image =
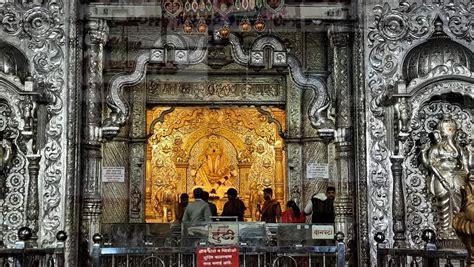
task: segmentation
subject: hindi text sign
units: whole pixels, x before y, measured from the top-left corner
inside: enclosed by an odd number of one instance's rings
[[[329,165],[326,163],[307,163],[306,170],[306,175],[307,179],[318,179],[316,178],[323,179],[329,179]]]
[[[312,239],[334,239],[334,226],[332,225],[312,225]]]
[[[239,233],[238,223],[213,223],[209,225],[209,229],[208,242],[212,244],[221,245],[234,245],[238,244],[239,238],[238,239]]]
[[[102,182],[125,182],[125,167],[103,167],[102,170]]]
[[[239,247],[199,247],[196,249],[197,261],[197,267],[239,267]]]

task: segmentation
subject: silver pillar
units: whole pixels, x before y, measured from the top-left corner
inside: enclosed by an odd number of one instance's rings
[[[84,103],[85,111],[83,139],[83,159],[82,204],[81,227],[81,243],[83,251],[90,252],[92,245],[92,236],[96,233],[100,233],[100,217],[102,208],[101,189],[100,185],[102,160],[101,149],[101,133],[100,129],[102,109],[103,65],[103,49],[107,40],[108,28],[106,21],[98,19],[96,20],[90,20],[87,24],[85,62],[85,79],[86,87],[84,91]]]
[[[329,37],[333,54],[333,67],[332,71],[334,87],[336,94],[336,131],[334,140],[336,149],[336,190],[337,196],[335,202],[335,230],[343,232],[346,237],[346,242],[353,239],[354,235],[353,230],[353,185],[354,183],[353,178],[352,141],[352,120],[351,116],[352,100],[352,92],[351,57],[350,34],[344,27],[337,25],[332,25],[329,33]]]

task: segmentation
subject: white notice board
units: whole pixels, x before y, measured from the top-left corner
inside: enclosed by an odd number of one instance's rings
[[[307,179],[329,179],[329,165],[326,163],[307,163],[306,170],[306,175]]]
[[[102,170],[102,182],[125,182],[125,167],[103,167]]]

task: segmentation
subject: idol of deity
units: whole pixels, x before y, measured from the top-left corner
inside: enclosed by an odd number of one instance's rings
[[[451,224],[454,215],[460,211],[461,203],[461,194],[460,190],[461,186],[465,184],[468,173],[467,160],[467,154],[464,148],[459,145],[455,140],[455,136],[457,131],[457,126],[455,121],[450,119],[444,119],[438,123],[437,129],[433,132],[435,139],[435,143],[430,147],[425,144],[422,149],[423,162],[430,172],[427,183],[429,191],[435,198],[437,210],[437,217],[436,226],[439,239],[451,239],[456,237]]]
[[[216,136],[211,136],[203,152],[199,157],[196,165],[191,168],[191,176],[194,178],[195,186],[201,186],[212,195],[223,197],[226,191],[234,183],[230,181],[238,175],[237,169],[231,162],[224,152],[223,146]]]

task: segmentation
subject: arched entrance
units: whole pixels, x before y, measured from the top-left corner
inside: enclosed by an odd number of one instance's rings
[[[169,222],[174,220],[174,207],[181,193],[190,193],[195,187],[200,187],[209,192],[212,200],[217,205],[219,213],[226,200],[225,192],[230,188],[236,188],[248,208],[245,216],[246,220],[253,221],[258,220],[259,215],[255,205],[264,201],[261,195],[263,188],[270,187],[275,189],[275,197],[282,202],[287,198],[285,167],[285,157],[283,151],[284,142],[280,134],[285,126],[285,111],[278,108],[258,109],[254,107],[222,107],[218,108],[200,107],[155,107],[147,110],[147,118],[148,140],[146,162],[146,222]]]

